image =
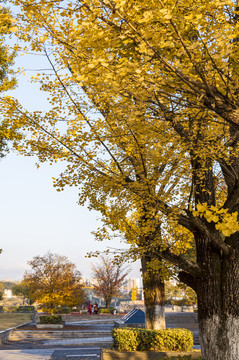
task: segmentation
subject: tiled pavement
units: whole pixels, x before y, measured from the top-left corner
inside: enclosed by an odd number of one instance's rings
[[[54,350],[42,349],[19,349],[17,350],[0,350],[0,359],[3,360],[50,360]]]
[[[110,330],[113,326],[113,321],[108,319],[101,321],[97,321],[97,319],[92,319],[87,322],[83,321],[84,324],[92,324],[92,330],[81,330],[81,335],[86,336],[89,332],[91,337],[93,332],[97,333],[92,337],[68,338],[57,339],[47,338],[43,339],[26,337],[24,339],[24,333],[29,333],[29,331],[19,330],[15,331],[8,342],[4,345],[0,347],[0,360],[80,360],[98,360],[100,356],[100,347],[105,345],[106,346],[112,343],[112,337],[110,336]],[[73,324],[80,324],[82,322],[77,321]],[[73,325],[72,322],[68,322],[67,325]],[[70,329],[68,333],[73,333]],[[74,332],[79,333],[79,330]]]
[[[67,347],[46,349],[39,348],[33,349],[28,349],[6,350],[0,351],[0,359],[3,360],[80,360],[78,359],[85,360],[90,359],[94,360],[98,360],[100,356],[100,346],[96,347],[83,347],[71,348]]]

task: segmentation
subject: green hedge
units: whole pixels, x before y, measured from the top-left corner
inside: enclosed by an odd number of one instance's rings
[[[107,308],[103,307],[102,306],[99,310],[99,313],[105,313],[110,314],[108,313],[112,314],[115,309],[112,307]]]
[[[58,324],[62,323],[62,319],[61,315],[41,315],[40,318],[40,323],[43,324]]]
[[[18,306],[16,310],[18,312],[33,312],[35,311],[35,307],[31,305],[21,305],[23,306]]]
[[[33,312],[35,311],[35,307],[34,306],[26,305],[18,306],[20,305],[15,306],[9,305],[10,306],[6,305],[8,306],[3,306],[1,310],[1,311],[4,310],[2,311],[6,313],[19,312]]]
[[[70,314],[72,312],[72,308],[70,307],[59,307],[61,308],[57,308],[56,313],[59,314]]]
[[[113,329],[112,332],[113,342],[113,346],[116,350],[123,351],[191,351],[193,344],[193,333],[186,329],[176,329],[154,330],[143,329],[129,328],[121,328],[119,329]]]

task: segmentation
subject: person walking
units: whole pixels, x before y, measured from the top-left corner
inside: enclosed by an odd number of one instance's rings
[[[92,314],[92,305],[90,301],[88,308],[88,313],[91,314]]]
[[[98,314],[98,306],[97,302],[95,302],[94,307],[94,314]]]

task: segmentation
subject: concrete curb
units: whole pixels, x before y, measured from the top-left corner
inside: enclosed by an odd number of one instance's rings
[[[0,332],[0,345],[2,345],[7,341],[8,341],[9,338],[12,332],[16,329],[24,325],[26,325],[32,323],[32,321],[31,321],[24,323],[8,329],[1,331]]]
[[[88,324],[95,323],[114,323],[114,319],[94,319],[96,320],[92,319],[94,320],[85,320],[73,321],[69,321],[65,320],[65,324],[67,325],[72,324],[85,324],[90,323]]]
[[[17,341],[31,341],[40,340],[44,341],[51,340],[63,340],[63,341],[67,339],[88,339],[88,338],[92,339],[101,337],[110,337],[112,340],[111,334],[112,333],[108,331],[106,332],[101,331],[95,332],[83,332],[79,330],[40,330],[42,331],[36,330],[24,330],[18,329],[11,334],[10,339],[10,340]]]
[[[139,360],[155,360],[168,358],[172,359],[177,358],[177,359],[181,357],[185,359],[185,357],[186,357],[197,360],[201,358],[201,353],[200,351],[190,352],[156,352],[152,351],[146,352],[126,352],[117,351],[101,348],[101,355],[100,359],[103,360],[130,360],[134,359]]]

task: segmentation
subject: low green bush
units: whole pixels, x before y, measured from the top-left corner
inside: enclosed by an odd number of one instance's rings
[[[113,329],[112,332],[113,344],[113,348],[120,351],[137,351],[139,343],[137,333],[138,335],[138,333],[137,329],[133,328],[125,328],[123,329]]]
[[[58,324],[62,323],[62,319],[61,315],[41,315],[40,318],[40,323],[43,324]]]
[[[112,329],[113,346],[116,350],[123,351],[191,351],[193,344],[193,333],[186,329],[176,329],[154,330],[145,329],[129,328]]]
[[[107,308],[103,307],[102,306],[99,310],[99,313],[105,313],[110,314],[108,313],[112,314],[115,309],[112,307]]]
[[[72,312],[72,308],[70,307],[59,307],[61,308],[57,308],[56,313],[59,314],[70,314]]]
[[[16,310],[18,312],[33,312],[35,311],[35,307],[31,305],[21,305],[23,306],[18,306]]]
[[[14,306],[10,305],[6,305],[6,306],[1,307],[1,311],[5,312],[5,313],[22,312],[33,312],[35,311],[35,307],[30,305],[23,305],[19,306],[21,305]]]

